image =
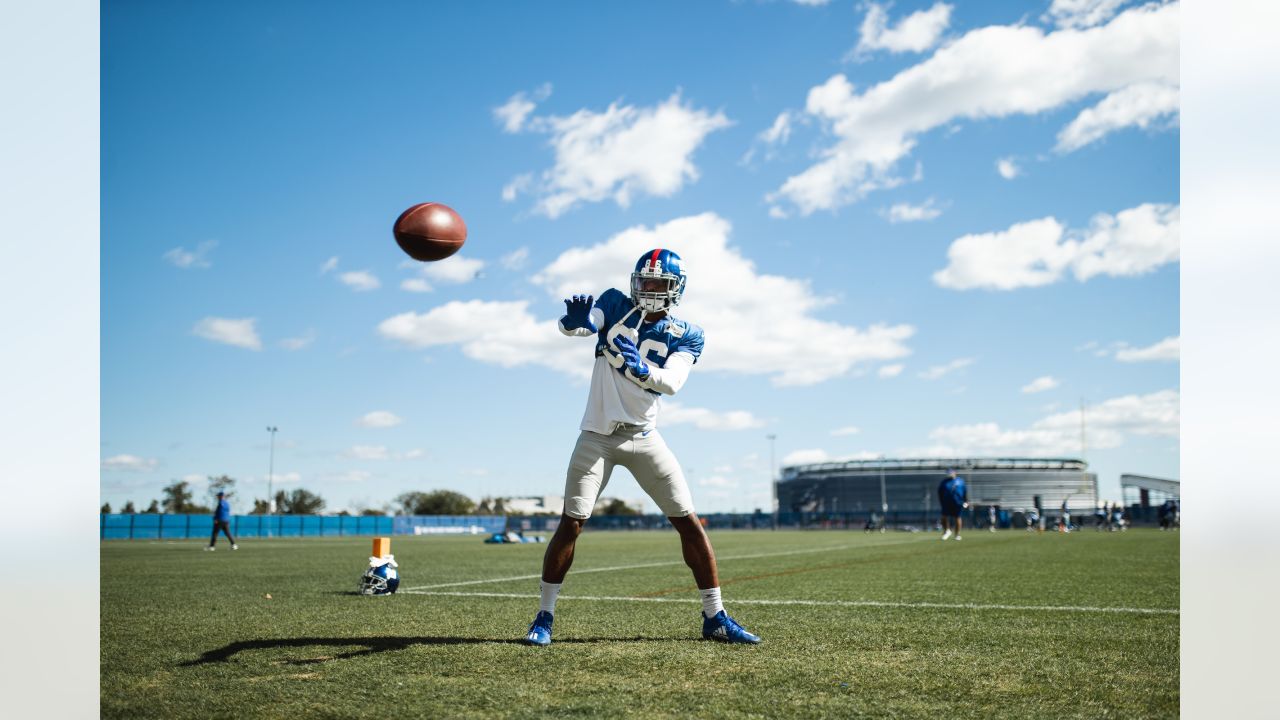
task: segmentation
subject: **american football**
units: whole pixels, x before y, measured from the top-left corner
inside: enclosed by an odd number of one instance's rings
[[[427,262],[442,260],[456,253],[463,245],[467,237],[467,228],[461,216],[447,205],[435,202],[418,203],[404,211],[397,219],[393,228],[395,239],[403,251],[416,260]]]

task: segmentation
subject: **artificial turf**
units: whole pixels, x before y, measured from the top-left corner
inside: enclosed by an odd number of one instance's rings
[[[559,602],[552,647],[534,648],[517,643],[537,609],[537,579],[455,584],[538,574],[544,545],[484,545],[478,537],[395,537],[392,548],[402,573],[401,593],[369,598],[354,593],[369,552],[370,538],[244,540],[239,551],[202,552],[199,541],[107,541],[101,545],[101,708],[103,717],[479,717],[1176,717],[1179,687],[1178,534],[1139,529],[1123,533],[966,532],[963,542],[940,542],[938,534],[831,531],[713,531],[726,607],[745,627],[765,638],[760,646],[728,646],[700,640],[699,598],[673,532],[585,532]]]

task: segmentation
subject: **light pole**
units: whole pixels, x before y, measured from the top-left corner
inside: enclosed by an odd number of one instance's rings
[[[269,461],[268,488],[268,508],[269,514],[274,515],[276,510],[274,494],[273,493],[273,475],[274,453],[274,438],[278,428],[274,426],[269,426],[265,429],[271,434]]]
[[[776,434],[769,434],[766,436],[770,443],[770,477],[771,499],[771,529],[777,530],[778,520],[778,510],[777,487],[775,457],[775,448]]]

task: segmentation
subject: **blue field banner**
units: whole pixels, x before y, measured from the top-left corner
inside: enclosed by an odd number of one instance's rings
[[[394,533],[394,520],[391,516],[235,515],[230,520],[231,533],[237,538],[373,536],[388,536]],[[100,514],[100,537],[105,540],[124,539],[209,539],[213,530],[213,520],[210,514],[112,514]]]
[[[505,516],[463,516],[395,516],[394,521],[394,535],[471,535],[490,534],[504,532],[507,524]]]

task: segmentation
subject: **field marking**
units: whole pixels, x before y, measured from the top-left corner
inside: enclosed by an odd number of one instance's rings
[[[868,549],[921,542],[922,538],[901,541],[880,543],[871,545],[853,544],[777,552],[717,557],[717,562],[828,552],[854,548],[864,548]],[[464,581],[411,587],[404,591],[415,591],[526,580],[541,578],[541,573],[527,575]],[[685,566],[684,560],[678,560],[596,568],[576,569],[571,571],[574,576],[583,574],[669,566]]]
[[[1051,606],[963,603],[907,602],[863,600],[779,600],[734,598],[731,605],[793,605],[827,607],[868,607],[928,609],[1030,611],[1175,615],[1180,615],[1180,609],[1164,608],[1110,607],[1090,606]],[[567,600],[701,604],[701,600],[696,598],[668,598],[613,596],[575,596],[563,595],[558,599]],[[540,594],[442,591],[424,591],[416,589],[406,589],[399,592],[431,596],[471,597],[521,599],[540,599]]]

